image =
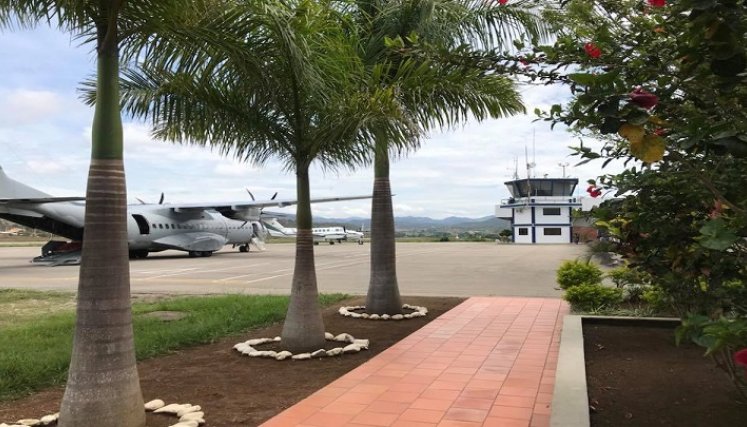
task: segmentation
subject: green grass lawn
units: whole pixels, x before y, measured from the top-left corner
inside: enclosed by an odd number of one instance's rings
[[[48,386],[62,384],[66,379],[71,350],[74,325],[74,298],[72,294],[62,293],[0,290],[0,358],[0,400],[14,399]],[[282,320],[287,312],[288,296],[225,295],[198,297],[177,297],[151,302],[133,302],[133,310],[136,348],[138,360],[152,357],[178,349],[199,344],[209,343],[219,338]],[[144,315],[156,311],[178,311],[187,315],[180,320],[166,321]],[[324,307],[348,297],[342,294],[320,295],[320,301]],[[41,311],[30,312],[33,307],[42,307]]]

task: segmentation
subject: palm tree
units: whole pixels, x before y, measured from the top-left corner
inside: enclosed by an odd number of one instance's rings
[[[524,8],[526,1],[508,8],[491,2],[470,0],[359,0],[357,4],[357,22],[365,39],[359,54],[366,67],[371,71],[369,86],[397,88],[398,100],[408,118],[424,133],[430,129],[454,126],[471,118],[481,120],[524,112],[524,107],[512,81],[506,77],[442,59],[441,53],[474,48],[502,47],[516,36],[525,32],[534,38],[544,34],[537,15]],[[404,147],[374,133],[375,137],[371,238],[371,273],[366,303],[367,312],[381,314],[399,314],[402,308],[397,279],[393,212],[389,172],[391,155],[418,147],[416,139]],[[420,52],[415,56],[400,55],[412,46]]]
[[[127,234],[125,175],[123,165],[123,139],[119,91],[119,74],[120,60],[136,57],[163,34],[175,28],[183,37],[190,38],[188,28],[180,24],[178,19],[198,4],[184,0],[155,0],[132,2],[121,0],[0,0],[0,27],[11,28],[17,26],[33,26],[43,21],[75,34],[85,42],[95,43],[97,74],[95,86],[97,94],[92,129],[92,149],[86,196],[85,230],[78,288],[76,325],[67,384],[61,406],[59,425],[65,427],[91,426],[118,427],[139,427],[145,425],[145,415],[136,364],[132,325]]]
[[[384,92],[370,96],[360,91],[362,70],[348,33],[344,31],[345,20],[338,10],[324,3],[301,0],[274,4],[239,3],[232,10],[244,27],[225,36],[226,43],[212,51],[217,65],[192,68],[154,56],[143,66],[126,73],[124,88],[125,109],[153,121],[155,137],[176,142],[211,146],[221,152],[255,164],[262,164],[271,158],[279,158],[297,177],[297,223],[296,254],[290,302],[282,333],[283,346],[293,352],[315,350],[324,347],[324,326],[319,305],[313,246],[309,169],[313,162],[318,162],[326,168],[355,165],[368,161],[369,138],[365,130],[368,123],[383,115],[396,115],[398,108]],[[402,125],[383,126],[379,131],[395,141]]]

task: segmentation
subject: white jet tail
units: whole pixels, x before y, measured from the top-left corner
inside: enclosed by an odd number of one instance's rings
[[[11,179],[5,174],[1,166],[0,167],[0,199],[12,200],[15,199],[43,199],[51,197],[50,195],[35,189],[31,187]]]

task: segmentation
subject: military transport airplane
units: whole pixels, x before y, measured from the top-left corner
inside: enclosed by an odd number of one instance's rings
[[[127,218],[129,251],[132,258],[146,258],[149,253],[172,249],[186,252],[192,257],[201,256],[205,257],[229,244],[238,246],[240,252],[248,252],[250,243],[262,249],[268,232],[261,219],[264,207],[286,207],[296,204],[297,200],[285,200],[245,201],[221,203],[162,204],[163,196],[158,204],[142,204],[129,205]],[[54,197],[9,178],[0,167],[0,218],[25,226],[38,229],[76,241],[83,240],[85,197]],[[370,198],[370,196],[314,198],[311,202],[330,202]]]
[[[338,226],[333,226],[329,227],[322,227],[312,228],[312,231],[315,243],[325,241],[331,244],[340,243],[344,240],[349,241],[354,241],[363,244],[363,240],[364,234],[361,232],[348,230],[344,227]],[[285,228],[275,217],[262,220],[270,236],[277,237],[296,237],[297,232],[296,228]]]

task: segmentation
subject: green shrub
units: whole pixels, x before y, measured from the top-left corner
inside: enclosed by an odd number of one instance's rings
[[[603,274],[599,267],[589,262],[573,261],[565,261],[559,268],[556,273],[557,281],[562,289],[566,289],[583,284],[600,284]]]
[[[671,299],[661,287],[656,286],[652,286],[646,289],[645,289],[640,299],[645,303],[649,305],[649,307],[656,311],[664,311],[671,308],[672,304]]]
[[[633,284],[628,284],[621,288],[623,291],[623,300],[627,302],[634,303],[640,303],[643,299],[643,294],[651,287],[647,285]]]
[[[618,288],[622,288],[628,285],[643,285],[646,281],[643,274],[635,268],[631,268],[624,266],[620,266],[608,271],[606,275]]]
[[[568,288],[563,298],[570,303],[573,311],[588,311],[597,310],[601,308],[613,308],[622,302],[622,289],[606,287],[600,284],[593,284],[585,283]]]

